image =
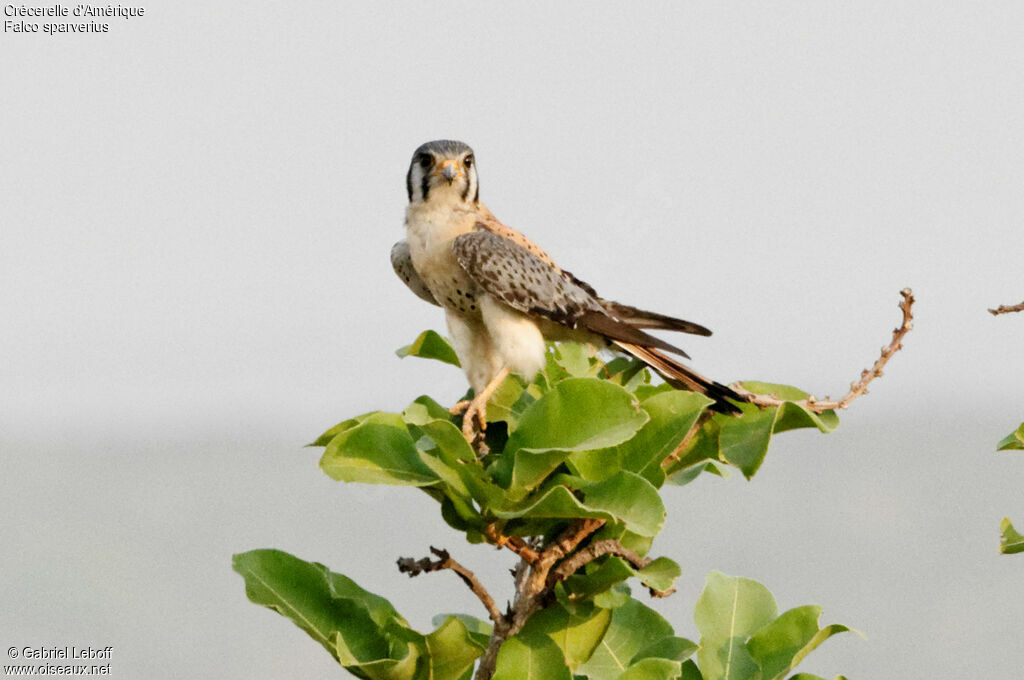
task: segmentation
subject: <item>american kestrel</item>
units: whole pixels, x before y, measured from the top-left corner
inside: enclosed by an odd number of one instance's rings
[[[730,413],[739,412],[727,399],[744,400],[733,389],[701,376],[664,352],[690,358],[681,350],[642,329],[669,330],[707,336],[712,332],[697,324],[602,299],[592,287],[561,268],[533,241],[498,221],[479,199],[479,186],[474,152],[460,141],[441,140],[424,143],[414,152],[406,180],[409,201],[406,216],[407,240],[397,242],[390,253],[394,271],[418,297],[444,308],[453,346],[475,394],[464,415],[463,433],[471,443],[475,438],[474,418],[482,429],[486,427],[486,402],[510,372],[531,380],[545,365],[546,341],[577,341],[601,347],[612,345],[646,363],[674,387],[704,394],[715,400],[714,410]]]

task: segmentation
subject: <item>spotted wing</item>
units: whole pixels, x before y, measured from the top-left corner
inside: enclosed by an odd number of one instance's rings
[[[412,292],[422,299],[434,305],[440,306],[418,273],[413,266],[408,241],[402,240],[393,245],[390,256],[394,271]]]
[[[479,210],[481,217],[476,226],[477,230],[486,230],[511,241],[524,248],[555,270],[562,272],[549,255],[537,244],[520,232],[502,223],[484,206],[480,205]],[[563,273],[593,294],[593,290],[583,282],[574,279],[567,271]]]
[[[574,276],[571,272],[560,269],[546,252],[538,245],[523,234],[502,223],[485,207],[480,205],[481,219],[477,226],[477,230],[486,230],[511,241],[521,246],[574,284],[582,288],[598,302],[608,315],[635,328],[666,330],[706,336],[713,334],[705,327],[695,323],[661,314],[640,309],[614,301],[602,299],[590,285]]]
[[[485,228],[461,235],[454,239],[452,248],[458,262],[471,278],[488,293],[520,312],[545,318],[570,328],[586,330],[606,338],[670,351],[686,356],[683,351],[667,343],[609,315],[589,286],[582,285],[524,247]]]

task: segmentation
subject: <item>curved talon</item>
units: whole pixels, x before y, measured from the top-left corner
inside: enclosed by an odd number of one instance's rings
[[[474,399],[468,406],[463,416],[462,433],[466,440],[476,452],[478,458],[482,458],[490,452],[485,442],[486,422],[486,399],[480,400]]]
[[[485,388],[470,401],[465,408],[463,415],[462,432],[468,443],[475,448],[479,457],[483,457],[489,451],[484,441],[484,434],[487,426],[486,411],[487,403],[509,373],[509,368],[503,368],[492,378]],[[460,407],[463,401],[453,407],[453,413],[455,408]]]
[[[486,430],[486,402],[479,404],[475,399],[469,403],[463,414],[462,432],[467,441],[472,444],[478,433],[482,435]]]
[[[455,404],[449,409],[449,413],[454,416],[463,413],[470,406],[471,402],[470,400],[461,400]]]

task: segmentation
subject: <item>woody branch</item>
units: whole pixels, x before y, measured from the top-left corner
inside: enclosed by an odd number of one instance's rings
[[[506,621],[489,593],[472,572],[454,560],[446,550],[434,548],[432,545],[429,550],[440,559],[435,560],[425,557],[418,560],[407,557],[399,558],[397,562],[399,571],[413,577],[425,572],[430,572],[448,569],[455,572],[479,599],[487,611],[496,628],[506,625]]]
[[[847,408],[854,400],[868,392],[867,387],[873,380],[882,376],[884,367],[892,356],[902,348],[902,340],[913,327],[912,306],[915,300],[911,289],[905,288],[900,293],[903,299],[899,304],[902,315],[901,325],[894,330],[890,343],[882,348],[880,357],[870,368],[863,371],[860,378],[852,383],[848,392],[841,399],[832,399],[828,397],[821,399],[811,396],[806,399],[793,402],[815,413],[820,413],[830,410]],[[773,406],[780,406],[790,400],[781,399],[774,395],[764,395],[752,393],[744,388],[741,383],[735,383],[730,386],[739,393],[746,402],[754,404],[762,408]]]
[[[991,308],[987,310],[993,315],[996,316],[1009,313],[1024,311],[1024,302],[1014,305],[1001,305],[995,308]]]

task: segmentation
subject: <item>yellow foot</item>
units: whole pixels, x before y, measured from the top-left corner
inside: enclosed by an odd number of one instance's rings
[[[463,415],[462,432],[467,441],[472,445],[478,434],[482,438],[486,430],[486,401],[480,402],[476,399],[469,403]]]
[[[462,431],[465,438],[470,445],[474,447],[477,452],[478,458],[482,458],[489,451],[484,441],[484,436],[486,429],[486,408],[488,401],[509,373],[509,368],[502,368],[474,398],[465,408],[463,416]],[[461,401],[452,409],[461,408]]]
[[[462,400],[453,405],[449,410],[450,415],[458,415],[464,412],[468,408],[471,403],[471,400]]]
[[[463,415],[462,432],[466,440],[476,452],[478,459],[483,457],[490,451],[485,442],[486,422],[486,399],[475,398],[468,406]]]

